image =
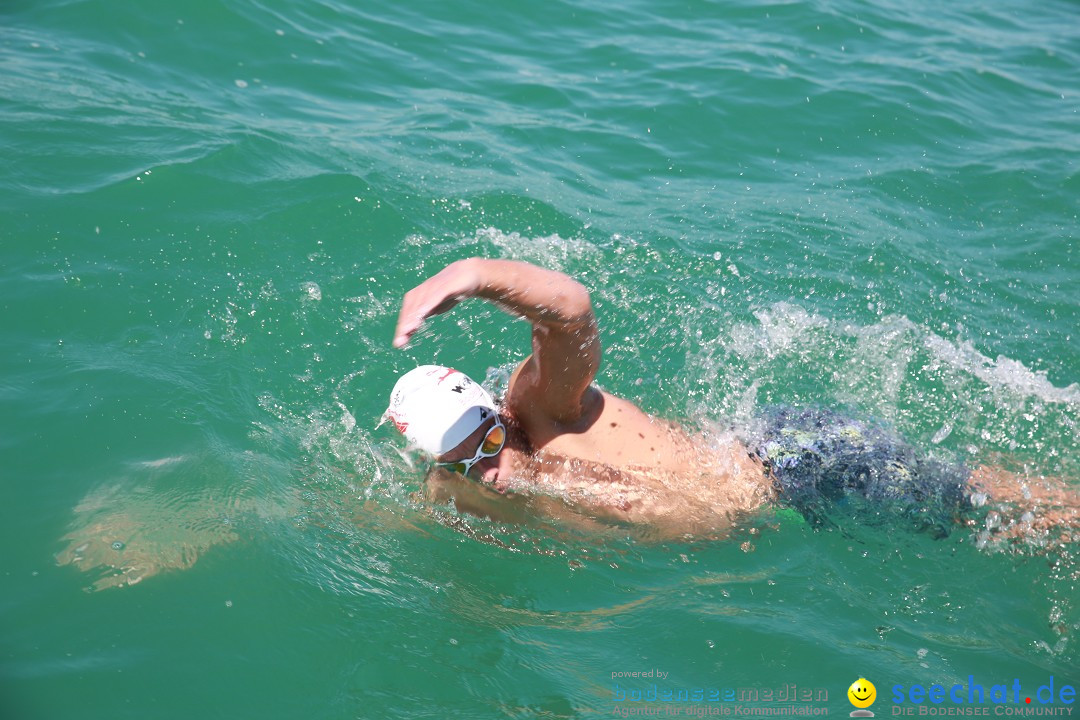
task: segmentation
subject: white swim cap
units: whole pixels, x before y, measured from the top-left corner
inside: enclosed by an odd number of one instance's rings
[[[389,418],[408,440],[423,450],[434,455],[444,454],[462,442],[496,411],[493,399],[481,386],[459,371],[443,366],[423,365],[405,374],[397,381],[392,392],[389,406],[384,416]]]

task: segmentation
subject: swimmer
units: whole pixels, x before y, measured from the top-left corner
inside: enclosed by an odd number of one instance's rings
[[[593,385],[602,357],[597,323],[586,287],[565,274],[516,261],[474,258],[454,262],[404,295],[392,345],[402,349],[428,318],[445,312],[468,298],[484,299],[532,324],[532,353],[514,369],[500,404],[470,378],[451,368],[425,364],[398,379],[385,414],[413,445],[431,455],[435,463],[425,485],[433,499],[453,500],[459,510],[502,520],[534,510],[586,523],[594,521],[649,525],[665,536],[721,532],[739,518],[775,501],[795,507],[812,523],[825,522],[838,503],[847,505],[845,512],[892,520],[898,516],[920,529],[941,537],[982,499],[967,468],[925,458],[889,431],[824,410],[771,409],[754,431],[710,440],[694,437],[675,424],[651,416],[636,406]],[[998,474],[977,471],[974,478],[994,482],[994,498],[1021,494],[1018,486]]]

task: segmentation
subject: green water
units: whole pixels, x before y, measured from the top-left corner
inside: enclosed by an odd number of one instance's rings
[[[420,363],[441,362],[481,378],[527,353],[528,327],[478,303],[436,319],[404,353],[389,346],[400,295],[452,260],[473,255],[524,259],[576,275],[592,290],[606,352],[598,383],[656,413],[701,428],[742,421],[772,402],[840,406],[887,421],[933,455],[1080,479],[1080,260],[1080,7],[1074,2],[864,2],[388,3],[204,0],[172,5],[114,0],[6,0],[0,7],[0,304],[0,505],[3,509],[0,620],[0,716],[7,718],[561,718],[614,716],[616,686],[645,688],[650,680],[615,680],[612,673],[663,670],[670,688],[826,688],[830,716],[847,716],[846,687],[862,675],[878,686],[877,717],[892,714],[892,685],[1021,682],[1025,691],[1080,682],[1080,594],[1073,555],[980,541],[978,525],[940,542],[877,528],[845,533],[814,530],[784,511],[748,520],[730,539],[657,544],[618,530],[592,537],[540,519],[519,527],[463,517],[418,498],[423,469],[408,467],[392,428],[375,428],[396,375]]]

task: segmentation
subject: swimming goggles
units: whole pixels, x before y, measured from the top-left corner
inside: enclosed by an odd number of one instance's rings
[[[472,459],[449,462],[437,462],[436,465],[446,468],[454,472],[464,475],[481,459],[497,455],[503,448],[506,437],[505,427],[496,415],[494,425],[489,429]]]

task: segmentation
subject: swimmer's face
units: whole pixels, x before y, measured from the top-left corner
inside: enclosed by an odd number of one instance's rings
[[[435,458],[437,464],[443,466],[452,471],[478,479],[499,489],[497,481],[501,471],[504,476],[510,475],[503,459],[509,454],[503,451],[507,440],[505,427],[496,416],[481,424],[469,437],[453,449],[442,455]]]
[[[853,706],[861,709],[870,706],[876,700],[876,689],[874,685],[864,678],[860,678],[851,685],[848,690],[848,697]]]

